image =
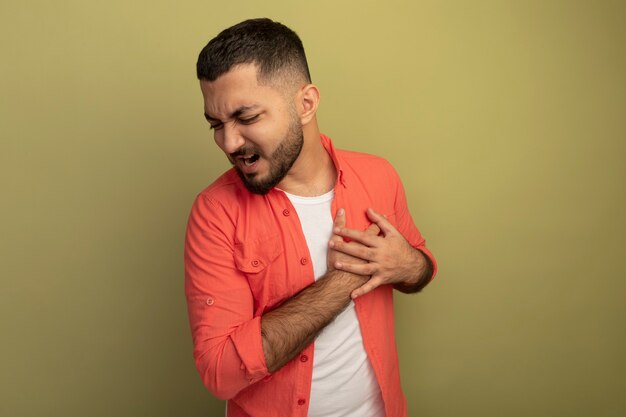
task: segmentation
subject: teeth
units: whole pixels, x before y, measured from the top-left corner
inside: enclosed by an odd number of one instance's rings
[[[242,157],[243,161],[246,166],[250,166],[252,165],[259,159],[259,155],[253,153],[248,156],[244,156]]]

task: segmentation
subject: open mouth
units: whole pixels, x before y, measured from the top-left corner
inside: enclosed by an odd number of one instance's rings
[[[236,154],[232,154],[231,157],[234,165],[235,160],[241,168],[248,168],[252,169],[260,158],[260,154],[251,151],[245,152],[240,151]]]
[[[253,154],[246,156],[241,157],[241,158],[246,166],[251,166],[261,157],[257,154],[254,154],[253,152]]]

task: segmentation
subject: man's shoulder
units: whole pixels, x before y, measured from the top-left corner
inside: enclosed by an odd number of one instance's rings
[[[234,169],[231,168],[216,179],[198,194],[198,198],[208,200],[214,203],[218,202],[221,204],[227,204],[230,202],[236,201],[237,197],[241,192],[243,185],[240,180]]]
[[[349,169],[360,175],[380,175],[381,173],[390,174],[394,174],[395,170],[389,161],[382,157],[367,153],[342,149],[336,149],[335,152],[339,161],[341,162],[342,169]]]

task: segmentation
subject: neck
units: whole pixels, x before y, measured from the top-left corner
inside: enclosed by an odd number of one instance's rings
[[[291,194],[302,196],[316,196],[324,194],[334,188],[336,177],[336,170],[332,159],[321,143],[319,130],[315,124],[303,127],[304,142],[302,150],[298,158],[289,172],[283,180],[278,184],[278,188]]]

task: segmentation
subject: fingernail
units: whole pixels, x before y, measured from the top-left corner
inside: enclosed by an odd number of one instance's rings
[[[329,247],[331,247],[331,248],[335,246],[335,242],[331,240],[329,243]]]
[[[333,231],[337,234],[340,233],[341,229],[339,227],[335,227]]]
[[[337,212],[337,215],[342,216],[344,215],[344,210],[343,208],[339,208]]]

